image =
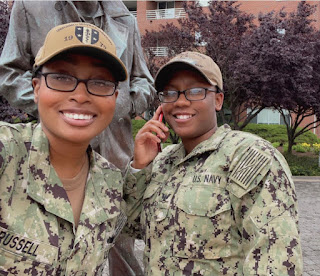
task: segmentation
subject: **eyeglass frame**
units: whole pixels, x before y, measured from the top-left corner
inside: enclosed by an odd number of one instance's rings
[[[77,88],[79,83],[81,83],[81,82],[85,84],[87,92],[92,95],[102,97],[112,96],[116,92],[118,84],[118,82],[114,82],[105,80],[97,79],[80,79],[74,76],[66,74],[52,72],[48,72],[44,73],[40,71],[39,70],[36,74],[44,77],[47,88],[57,91],[62,92],[73,92]],[[66,76],[74,78],[77,81],[74,88],[71,90],[62,90],[53,88],[49,86],[47,80],[47,76],[51,74],[53,74]],[[114,89],[112,94],[108,95],[100,95],[92,93],[88,88],[88,82],[94,80],[96,80],[108,82],[114,84]]]
[[[179,98],[181,94],[184,94],[185,98],[189,101],[191,102],[196,101],[200,101],[205,99],[208,91],[211,92],[220,93],[222,92],[217,85],[216,87],[215,85],[216,89],[217,90],[214,90],[209,88],[197,87],[186,89],[182,91],[176,90],[169,90],[172,91],[177,92],[177,97],[175,101],[165,102],[161,101],[160,98],[159,94],[166,91],[170,91],[168,90],[159,91],[158,93],[157,93],[159,101],[162,103],[172,103],[176,102]],[[200,88],[205,90],[205,93],[203,98],[202,99],[194,100],[190,100],[186,95],[186,91],[193,89],[195,89],[196,88]]]

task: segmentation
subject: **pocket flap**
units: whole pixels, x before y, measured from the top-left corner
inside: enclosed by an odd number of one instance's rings
[[[159,189],[160,185],[159,183],[153,183],[149,185],[148,186],[146,189],[144,194],[143,199],[147,199],[152,197],[156,192]]]
[[[218,214],[231,209],[229,194],[227,190],[208,185],[191,185],[189,186],[181,186],[176,197],[177,199],[176,203],[178,207],[188,214],[199,216],[205,216],[212,217]]]

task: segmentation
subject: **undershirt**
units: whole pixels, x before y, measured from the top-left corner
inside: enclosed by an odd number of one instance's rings
[[[83,203],[84,202],[85,190],[89,168],[89,161],[87,157],[86,160],[83,165],[79,173],[74,177],[70,179],[71,178],[60,178],[65,190],[67,194],[73,211],[74,221],[75,227],[77,227],[79,222]]]

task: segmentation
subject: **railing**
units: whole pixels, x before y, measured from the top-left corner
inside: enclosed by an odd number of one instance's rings
[[[167,19],[180,18],[184,18],[186,17],[186,13],[184,9],[185,8],[169,8],[171,9],[166,9],[148,10],[146,11],[146,15],[147,19],[151,20],[158,19]]]
[[[137,11],[130,11],[132,15],[135,15],[133,16],[137,17]]]
[[[151,47],[149,48],[155,56],[162,57],[168,56],[168,47]]]

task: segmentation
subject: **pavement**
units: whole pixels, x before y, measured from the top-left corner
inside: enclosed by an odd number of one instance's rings
[[[300,235],[302,246],[304,266],[304,271],[303,276],[320,276],[320,177],[293,177],[295,183],[298,200],[299,217]]]
[[[296,189],[298,200],[299,216],[300,236],[302,245],[304,268],[303,276],[320,276],[320,177],[302,177],[293,177]],[[144,243],[140,240],[136,240],[135,245],[135,254],[140,264],[142,264],[142,254],[144,247]],[[108,272],[102,275],[104,276],[108,276]]]

